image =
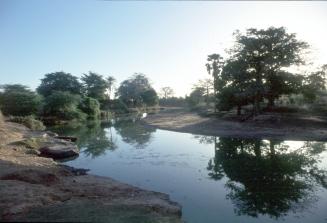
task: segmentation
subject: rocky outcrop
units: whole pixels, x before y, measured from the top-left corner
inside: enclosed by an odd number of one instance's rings
[[[168,195],[156,192],[144,190],[136,187],[121,183],[109,178],[88,175],[86,169],[78,169],[58,164],[52,159],[41,157],[30,151],[42,151],[41,147],[59,148],[53,149],[59,154],[72,143],[53,138],[46,134],[31,132],[25,128],[21,128],[15,124],[7,123],[6,129],[1,129],[11,137],[1,145],[0,154],[0,222],[16,221],[25,222],[95,222],[134,223],[138,222],[165,223],[181,223],[181,208],[177,203],[170,201]],[[27,140],[32,136],[39,140]],[[17,131],[14,135],[11,130]],[[13,143],[18,141],[21,143]]]

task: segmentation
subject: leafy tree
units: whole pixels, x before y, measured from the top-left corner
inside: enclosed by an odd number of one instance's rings
[[[83,83],[84,89],[87,96],[90,97],[97,99],[99,101],[104,100],[106,97],[106,91],[108,88],[108,83],[103,77],[103,76],[93,72],[89,72],[88,74],[84,74],[81,78],[81,79]]]
[[[288,94],[297,92],[301,86],[302,80],[301,75],[296,75],[286,71],[286,69],[294,65],[299,65],[304,64],[303,54],[304,50],[308,48],[308,44],[302,41],[297,40],[295,33],[288,34],[284,27],[277,28],[271,27],[265,30],[263,29],[248,29],[244,35],[236,31],[236,43],[230,51],[230,56],[223,68],[222,73],[226,74],[225,76],[221,74],[217,79],[215,88],[219,93],[226,92],[232,93],[230,98],[235,101],[229,104],[245,104],[249,102],[253,102],[253,115],[260,113],[260,103],[265,97],[269,102],[269,106],[274,106],[274,100],[282,94]],[[235,100],[237,95],[241,95],[241,100]],[[223,88],[229,88],[227,91]],[[242,97],[249,100],[243,100]],[[235,66],[240,68],[233,68]]]
[[[206,90],[206,89],[199,87],[195,87],[191,93],[190,94],[188,98],[187,96],[187,101],[190,106],[193,107],[194,107],[199,104],[205,100],[205,95],[204,97]]]
[[[81,101],[81,97],[78,95],[74,95],[68,92],[66,92],[56,91],[46,98],[43,110],[45,116],[55,117],[60,120],[86,119],[86,115],[78,109],[78,105],[79,105]]]
[[[26,116],[38,113],[42,103],[42,98],[34,92],[32,91],[26,86],[18,84],[14,84],[12,85],[6,85],[2,86],[3,91],[0,95],[0,105],[1,109],[5,115],[22,116]]]
[[[147,90],[141,93],[141,97],[144,103],[149,106],[153,106],[158,104],[158,97],[156,91],[154,89],[150,89],[148,90]]]
[[[174,92],[172,88],[167,86],[162,88],[161,89],[161,94],[164,99],[167,99],[173,96],[174,94]]]
[[[145,75],[140,73],[136,73],[130,78],[122,82],[119,87],[117,91],[117,95],[126,105],[134,107],[144,105],[142,104],[150,105],[154,105],[155,100],[157,103],[157,97],[155,91],[152,87],[148,79]]]
[[[72,94],[81,94],[81,87],[82,87],[78,80],[78,78],[74,76],[69,73],[61,72],[53,72],[55,73],[50,73],[45,75],[45,76],[42,80],[41,78],[41,83],[37,90],[38,93],[46,97],[50,95],[55,91],[63,91],[68,92]]]
[[[88,118],[92,119],[96,119],[100,117],[100,106],[99,101],[93,98],[87,97],[83,97],[85,98],[82,98],[81,102],[78,107],[83,112],[88,115]]]
[[[304,85],[302,89],[302,92],[305,98],[308,102],[313,102],[316,98],[317,94],[321,91],[326,90],[327,67],[327,65],[323,65],[318,71],[313,72],[304,78]]]

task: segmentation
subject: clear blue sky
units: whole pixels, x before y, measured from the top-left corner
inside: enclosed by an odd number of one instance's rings
[[[0,84],[9,83],[22,83],[34,88],[38,85],[44,74],[56,71],[65,71],[77,76],[89,71],[94,71],[104,75],[112,75],[116,77],[119,83],[130,76],[135,72],[142,72],[149,77],[157,90],[164,86],[172,86],[178,96],[188,93],[194,83],[199,79],[208,77],[205,67],[207,55],[213,53],[223,53],[223,49],[232,44],[232,33],[237,29],[243,30],[250,27],[261,28],[266,28],[270,26],[286,26],[289,31],[298,33],[299,38],[312,44],[314,51],[314,62],[318,64],[327,63],[327,2],[261,2],[257,1],[249,2],[202,2],[198,1],[170,2],[163,1],[157,2],[102,1],[46,0],[32,1],[0,0]]]

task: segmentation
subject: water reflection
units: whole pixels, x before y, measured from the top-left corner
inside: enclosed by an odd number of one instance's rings
[[[146,128],[136,119],[117,119],[114,124],[115,129],[120,136],[121,136],[123,141],[139,149],[144,149],[150,143],[153,136],[153,134],[156,130],[153,128]]]
[[[227,182],[225,185],[228,190],[227,198],[231,200],[235,208],[235,212],[239,215],[248,215],[256,218],[260,214],[269,216],[273,218],[278,218],[287,215],[288,211],[298,212],[312,204],[316,198],[314,193],[318,185],[326,188],[326,181],[327,171],[318,168],[319,154],[326,150],[326,146],[324,143],[312,142],[308,142],[296,149],[291,149],[284,141],[229,138],[205,137],[200,137],[199,140],[203,143],[214,141],[215,149],[215,156],[209,160],[207,168],[209,177],[217,181],[227,176]]]

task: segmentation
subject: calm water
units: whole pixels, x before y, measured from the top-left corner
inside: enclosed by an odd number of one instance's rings
[[[117,180],[143,188],[169,194],[171,199],[181,204],[183,208],[183,219],[190,223],[244,222],[296,222],[327,223],[327,144],[318,142],[254,140],[235,138],[212,137],[145,128],[135,120],[123,119],[111,122],[94,123],[83,126],[67,126],[51,130],[64,134],[80,137],[78,143],[81,149],[80,157],[65,164],[79,168],[88,168],[92,174],[111,177]]]

